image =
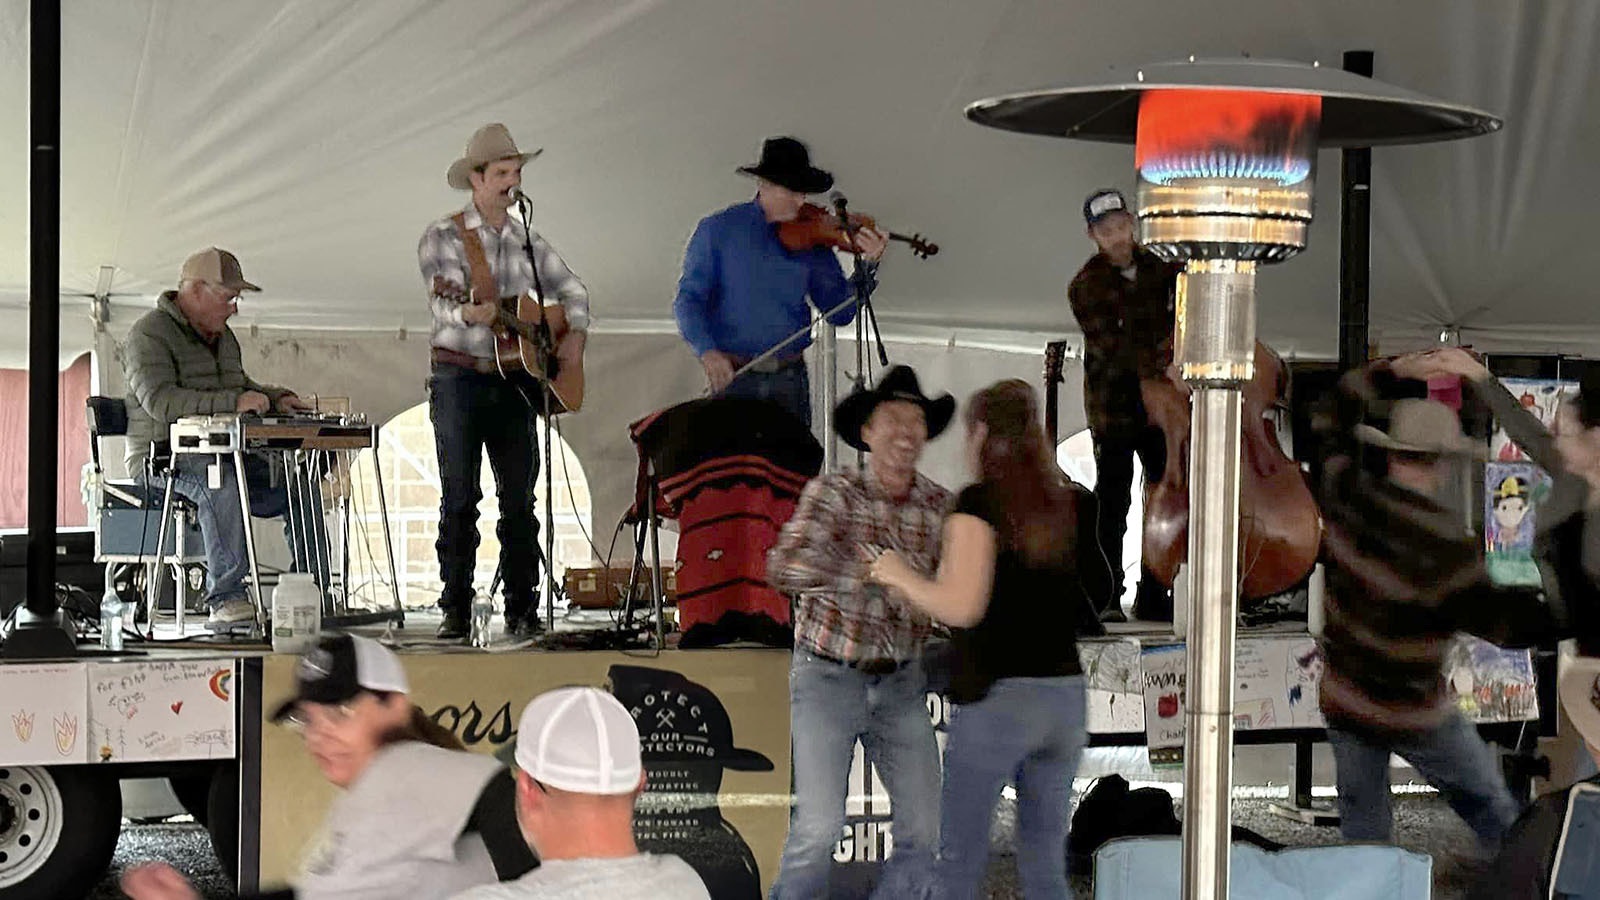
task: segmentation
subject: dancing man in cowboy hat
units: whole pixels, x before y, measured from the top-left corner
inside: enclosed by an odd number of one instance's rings
[[[808,195],[828,191],[834,176],[812,165],[806,145],[793,137],[774,137],[765,141],[759,162],[737,170],[757,179],[755,199],[731,206],[702,219],[690,240],[673,309],[682,336],[702,363],[711,391],[775,401],[810,425],[810,378],[802,354],[810,339],[802,336],[736,379],[733,374],[810,322],[807,300],[823,313],[848,300],[852,290],[833,251],[822,247],[791,253],[778,239],[777,225],[796,219]],[[872,272],[883,253],[888,239],[873,229],[860,230],[855,243]],[[847,307],[829,318],[834,325],[849,324],[856,310]]]
[[[481,457],[487,448],[499,495],[501,556],[507,632],[530,636],[540,631],[537,597],[539,574],[538,523],[534,515],[534,488],[539,465],[534,429],[538,397],[528,397],[495,371],[495,337],[489,326],[496,318],[498,298],[528,294],[560,302],[571,328],[555,351],[561,360],[581,356],[590,320],[587,290],[549,243],[536,233],[530,233],[507,212],[520,192],[522,165],[543,151],[521,152],[503,124],[483,125],[469,140],[464,155],[448,168],[447,181],[451,188],[472,192],[462,211],[433,222],[424,232],[418,250],[421,275],[430,293],[432,365],[429,383],[430,414],[435,431],[442,492],[437,548],[443,585],[439,605],[445,616],[437,637],[454,640],[466,638],[479,536],[477,529]],[[458,302],[471,284],[488,282],[472,260],[486,266],[498,296],[484,297],[473,291],[471,303]],[[531,241],[537,271],[525,251],[525,241]]]
[[[836,409],[835,428],[846,444],[869,453],[863,470],[825,474],[810,482],[768,558],[768,582],[796,598],[791,700],[795,806],[772,898],[826,898],[833,847],[841,835],[852,749],[859,739],[888,788],[893,816],[893,848],[874,897],[916,897],[932,863],[939,827],[940,769],[935,735],[926,709],[926,679],[920,659],[933,622],[903,597],[867,580],[872,559],[888,548],[925,576],[937,570],[943,521],[950,504],[950,493],[916,471],[925,442],[945,431],[956,403],[949,394],[928,399],[910,367],[894,366],[873,389],[854,392]]]
[[[1325,420],[1323,438],[1333,450],[1326,462],[1318,501],[1325,519],[1323,557],[1327,572],[1326,623],[1320,640],[1326,667],[1318,693],[1334,755],[1342,835],[1348,841],[1390,842],[1393,828],[1389,781],[1390,754],[1402,756],[1443,796],[1491,851],[1519,813],[1495,755],[1444,692],[1441,671],[1455,632],[1465,631],[1502,645],[1524,646],[1550,633],[1549,613],[1534,592],[1496,589],[1487,576],[1480,537],[1467,527],[1458,501],[1460,468],[1484,456],[1485,444],[1463,435],[1456,412],[1439,401],[1416,398],[1428,373],[1424,355],[1373,363],[1343,378],[1333,416]],[[1362,421],[1368,415],[1387,415],[1384,429]]]

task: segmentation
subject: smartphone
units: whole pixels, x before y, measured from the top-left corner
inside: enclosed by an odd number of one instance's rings
[[[1567,812],[1556,851],[1552,868],[1550,895],[1551,900],[1600,900],[1600,784],[1582,781],[1571,789]]]

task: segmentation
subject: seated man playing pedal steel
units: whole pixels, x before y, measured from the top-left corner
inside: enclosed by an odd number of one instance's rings
[[[124,350],[128,428],[125,457],[130,475],[138,477],[166,443],[171,425],[180,417],[224,413],[254,414],[303,412],[311,408],[291,390],[257,383],[244,372],[239,342],[226,323],[237,311],[241,292],[261,289],[244,279],[236,255],[211,246],[190,256],[181,267],[178,288],[160,294],[155,309],[142,316],[130,331]],[[256,619],[256,611],[247,594],[245,580],[250,573],[242,502],[232,468],[224,458],[221,478],[213,483],[206,472],[218,457],[186,453],[173,458],[173,490],[195,504],[206,555],[208,626],[224,628]],[[282,516],[296,571],[313,571],[305,527],[292,527],[289,498],[280,469],[261,457],[248,456],[245,465],[251,514],[266,518]],[[295,512],[303,524],[320,513],[320,497],[312,490]],[[165,475],[146,476],[153,492],[165,485]],[[326,588],[325,575],[317,581]]]

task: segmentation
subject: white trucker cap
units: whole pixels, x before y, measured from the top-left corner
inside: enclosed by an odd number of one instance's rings
[[[602,795],[630,794],[638,787],[643,772],[639,733],[630,712],[611,694],[592,687],[565,687],[546,692],[530,702],[521,715],[513,758],[516,766],[540,783],[569,792]]]

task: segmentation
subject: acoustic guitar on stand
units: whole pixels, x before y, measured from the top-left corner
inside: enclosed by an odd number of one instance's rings
[[[585,385],[582,352],[562,356],[559,349],[570,328],[564,308],[557,304],[541,306],[535,298],[524,292],[521,296],[496,299],[496,318],[491,326],[495,336],[495,361],[499,373],[509,381],[545,393],[550,413],[576,412],[581,408]],[[432,286],[433,293],[442,299],[461,304],[474,302],[467,289],[435,275]]]

